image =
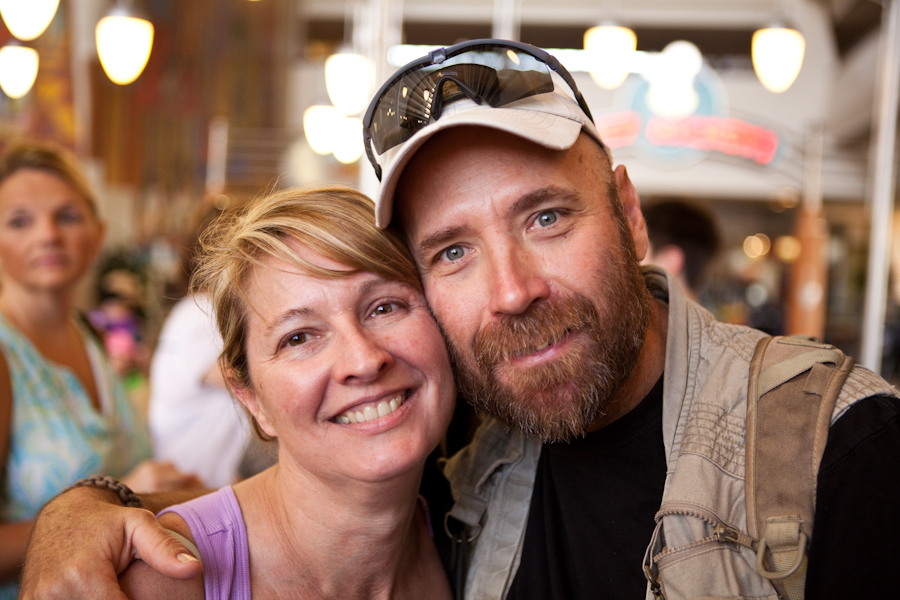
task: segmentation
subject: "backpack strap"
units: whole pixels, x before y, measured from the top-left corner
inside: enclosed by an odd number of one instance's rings
[[[757,570],[762,577],[771,580],[781,597],[791,600],[802,600],[804,596],[808,541],[812,536],[818,470],[825,447],[835,404],[842,386],[855,362],[834,346],[792,337],[765,337],[758,343],[750,367],[748,390],[745,487],[748,533],[759,541],[757,553]]]

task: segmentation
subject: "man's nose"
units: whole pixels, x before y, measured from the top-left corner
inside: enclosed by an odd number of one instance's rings
[[[493,253],[491,257],[492,281],[492,288],[489,307],[494,315],[521,314],[534,302],[548,298],[550,293],[550,287],[540,267],[531,255],[523,249],[512,246]]]
[[[375,332],[366,329],[361,326],[345,328],[339,335],[341,340],[337,349],[338,354],[333,371],[333,377],[338,383],[349,385],[373,382],[393,364],[393,357],[383,344],[381,337]]]

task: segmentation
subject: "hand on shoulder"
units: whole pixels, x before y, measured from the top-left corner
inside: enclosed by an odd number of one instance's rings
[[[192,557],[186,563],[177,557],[187,553],[182,544],[166,533],[153,514],[147,510],[121,507],[112,492],[88,488],[77,488],[61,495],[46,505],[36,519],[29,544],[19,598],[25,600],[122,599],[118,577],[136,557],[143,557],[148,564],[169,576],[183,579],[196,578],[202,571],[202,565]]]
[[[134,600],[165,598],[173,600],[190,600],[197,599],[201,600],[205,597],[204,582],[202,577],[184,580],[173,579],[159,573],[142,560],[136,560],[118,577],[122,590],[129,599]],[[193,542],[192,536],[189,528],[183,519],[175,513],[168,513],[160,517],[159,524],[164,527],[178,533]]]

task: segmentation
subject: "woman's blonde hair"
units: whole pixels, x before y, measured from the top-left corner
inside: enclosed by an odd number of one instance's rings
[[[75,157],[68,151],[60,147],[33,141],[22,141],[9,146],[0,158],[0,184],[20,170],[29,169],[42,171],[55,176],[67,183],[75,192],[85,200],[94,216],[98,216],[97,204],[95,196]]]
[[[309,276],[330,279],[347,277],[362,272],[370,272],[389,280],[400,281],[422,289],[415,263],[406,246],[396,234],[375,228],[374,203],[363,194],[349,188],[327,187],[316,189],[291,189],[256,199],[234,213],[221,216],[201,237],[201,250],[191,283],[192,292],[204,292],[210,295],[223,342],[220,365],[232,385],[245,388],[251,385],[246,349],[248,305],[245,289],[250,273],[268,257],[283,261]],[[351,270],[331,270],[312,264],[296,255],[287,244],[289,239],[345,266]],[[263,439],[272,439],[263,433],[251,415],[252,430]]]

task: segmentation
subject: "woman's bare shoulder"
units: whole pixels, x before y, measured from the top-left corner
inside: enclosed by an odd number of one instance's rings
[[[148,600],[162,598],[174,600],[202,600],[205,596],[203,579],[202,575],[193,579],[185,580],[177,580],[166,577],[160,574],[142,560],[135,560],[118,578],[123,591],[130,600]],[[173,513],[168,513],[160,517],[160,522],[163,526],[180,534],[194,542],[190,529],[181,517]]]

